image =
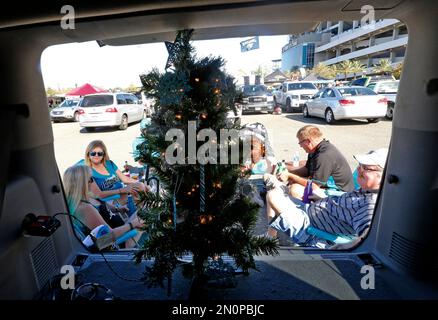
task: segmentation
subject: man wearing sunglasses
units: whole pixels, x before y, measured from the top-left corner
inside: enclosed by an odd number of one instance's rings
[[[322,242],[308,242],[313,241],[310,235],[306,231],[309,226],[333,234],[342,234],[357,237],[356,243],[365,235],[370,226],[379,189],[388,152],[388,149],[378,149],[362,155],[353,156],[358,162],[358,182],[361,189],[345,193],[340,196],[332,196],[321,198],[313,196],[314,201],[308,205],[303,204],[300,200],[290,197],[281,182],[271,175],[265,175],[265,180],[269,189],[267,196],[267,204],[269,221],[268,236],[276,236],[277,230],[284,232],[297,244],[306,245],[314,245],[323,243],[322,248],[326,245]]]
[[[322,195],[323,191],[317,189],[322,188],[333,188],[337,190],[345,192],[352,191],[354,187],[353,177],[350,168],[346,159],[335,146],[323,138],[323,134],[318,127],[312,125],[308,125],[303,127],[297,132],[298,144],[309,155],[305,166],[294,169],[288,165],[288,171],[284,171],[277,177],[284,182],[289,182],[291,195],[297,198],[302,198],[308,179],[312,179],[314,192]]]

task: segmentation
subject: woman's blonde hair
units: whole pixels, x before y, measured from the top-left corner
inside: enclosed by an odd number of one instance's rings
[[[89,197],[89,181],[91,177],[91,170],[88,166],[82,165],[76,165],[68,168],[65,172],[63,177],[63,181],[66,194],[67,202],[70,212],[74,214],[79,205],[82,199],[88,201]]]
[[[86,165],[90,167],[92,167],[92,164],[90,159],[89,154],[92,150],[98,147],[101,148],[104,153],[103,157],[102,158],[103,163],[105,163],[110,159],[108,154],[107,149],[103,141],[99,140],[95,140],[90,142],[86,149],[85,154],[84,160]]]

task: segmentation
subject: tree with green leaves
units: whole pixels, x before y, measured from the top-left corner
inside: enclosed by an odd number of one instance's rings
[[[380,59],[378,63],[379,64],[374,65],[373,71],[376,73],[386,75],[391,75],[393,71],[393,68],[391,63],[389,59]]]
[[[353,72],[354,68],[353,64],[351,60],[345,60],[340,63],[336,65],[337,74],[338,73],[343,73],[344,75],[344,80],[346,80],[349,74]]]
[[[332,66],[328,66],[320,62],[315,66],[314,67],[310,72],[322,78],[327,79],[334,79],[336,75],[336,71],[334,67]]]
[[[365,70],[365,66],[357,60],[353,60],[355,61],[352,61],[351,66],[352,67],[351,70],[354,74],[354,78],[355,80],[358,73],[361,74]]]
[[[397,64],[393,69],[392,75],[397,79],[400,79],[401,77],[402,72],[404,64],[405,63],[401,62]]]
[[[220,130],[227,126],[226,113],[235,108],[235,103],[239,96],[236,90],[234,79],[223,71],[224,61],[219,57],[197,58],[190,43],[192,30],[178,31],[175,43],[166,43],[169,55],[165,74],[155,69],[148,73],[140,76],[144,91],[150,97],[155,99],[155,112],[152,119],[151,134],[145,135],[145,141],[137,147],[139,154],[135,160],[148,164],[159,178],[162,191],[158,194],[148,193],[142,194],[138,203],[139,215],[145,222],[145,231],[148,236],[136,254],[136,261],[139,262],[143,259],[153,259],[152,265],[146,268],[145,279],[149,285],[162,285],[166,278],[170,287],[173,272],[180,264],[183,255],[192,255],[192,262],[184,265],[184,274],[193,278],[194,282],[208,279],[211,263],[217,263],[221,256],[228,255],[234,259],[236,266],[246,272],[255,267],[254,255],[263,254],[277,254],[278,241],[265,237],[254,236],[254,229],[259,213],[259,206],[241,192],[243,186],[247,181],[247,173],[242,171],[241,164],[223,163],[218,156],[224,151],[214,136],[208,136],[209,147],[205,148],[204,141],[194,141],[190,133],[195,123],[198,134],[203,129],[212,129],[220,138]],[[183,154],[182,161],[170,164],[168,156]],[[200,160],[190,161],[194,157],[200,158],[200,154],[210,160],[201,164]],[[242,148],[242,140],[226,140]],[[177,130],[180,134],[168,134],[172,130]],[[195,150],[190,151],[190,144],[195,144]],[[224,153],[231,155],[227,145]],[[235,124],[230,129],[239,129]]]

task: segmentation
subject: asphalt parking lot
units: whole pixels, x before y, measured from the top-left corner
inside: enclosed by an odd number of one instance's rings
[[[373,149],[389,146],[392,123],[391,121],[383,120],[378,123],[372,124],[358,120],[350,120],[340,121],[334,125],[326,125],[323,119],[312,118],[308,119],[297,113],[285,113],[281,115],[261,114],[243,115],[241,124],[260,122],[266,126],[277,159],[290,161],[295,151],[299,151],[300,159],[306,159],[306,154],[299,146],[295,136],[298,129],[306,124],[314,124],[320,127],[326,138],[336,145],[345,156],[353,170],[356,166],[352,154],[363,153]],[[78,123],[54,123],[53,126],[55,155],[57,160],[59,170],[62,175],[66,169],[84,157],[85,149],[90,141],[98,139],[103,140],[107,147],[111,159],[121,168],[126,160],[130,164],[135,165],[132,155],[132,143],[140,134],[140,123],[131,124],[128,129],[123,131],[106,128],[97,129],[96,132],[87,133],[81,130]]]

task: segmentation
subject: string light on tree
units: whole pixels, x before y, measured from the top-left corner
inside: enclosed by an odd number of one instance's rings
[[[240,193],[242,180],[246,178],[242,175],[238,164],[230,164],[225,166],[208,163],[189,162],[191,154],[187,152],[185,164],[171,164],[166,160],[167,150],[171,143],[176,143],[175,155],[180,151],[179,147],[188,146],[188,136],[184,136],[184,141],[174,142],[177,137],[166,140],[166,133],[176,127],[186,133],[190,128],[187,121],[197,120],[196,131],[207,127],[213,129],[219,136],[227,115],[238,95],[233,78],[224,72],[224,62],[222,58],[210,57],[199,59],[194,55],[190,40],[194,30],[184,30],[178,32],[174,42],[165,42],[169,54],[164,73],[160,73],[157,69],[140,76],[145,92],[155,100],[155,111],[152,117],[152,124],[156,133],[147,137],[147,146],[143,145],[136,160],[148,164],[160,179],[160,193],[145,193],[138,214],[146,223],[149,238],[135,254],[137,261],[153,258],[153,263],[146,266],[145,277],[150,285],[161,285],[166,278],[170,287],[171,279],[175,269],[179,267],[178,258],[190,252],[194,260],[184,267],[190,267],[194,280],[206,278],[211,259],[226,254],[236,259],[235,265],[245,272],[255,267],[253,256],[260,253],[275,254],[278,246],[275,240],[255,238],[253,234],[253,225],[247,221],[253,221],[259,214],[259,206]],[[193,239],[199,242],[199,246],[193,244]],[[192,287],[198,282],[193,280]]]

